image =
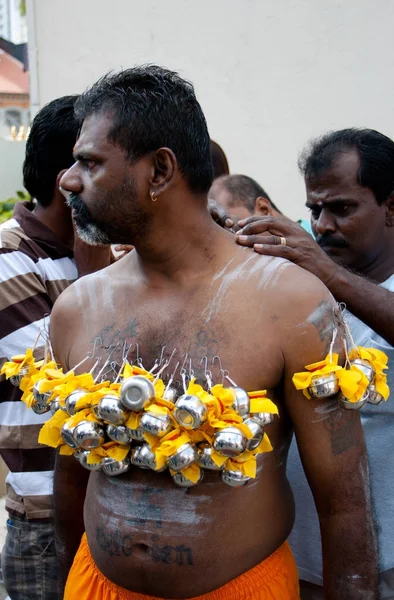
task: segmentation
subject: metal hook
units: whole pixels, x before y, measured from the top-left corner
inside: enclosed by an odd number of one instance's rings
[[[136,357],[135,362],[139,368],[143,369],[144,368],[142,362],[141,358],[139,354],[139,345],[140,344],[136,343]]]
[[[154,383],[156,382],[163,371],[168,367],[171,362],[173,357],[177,350],[175,347],[169,358],[166,360],[164,364],[158,372],[155,377]]]
[[[222,364],[220,357],[216,355],[212,359],[212,365],[214,365],[215,359],[217,359],[219,363],[220,373],[222,376],[222,384],[226,378],[229,381],[232,386],[237,387],[237,385],[229,376],[229,372],[228,370],[224,370]]]
[[[204,376],[206,380],[208,387],[209,391],[212,387],[213,383],[212,377],[212,373],[208,368],[208,360],[207,356],[204,356],[199,363],[201,367],[201,365],[203,361],[205,362],[204,367]]]
[[[174,369],[174,370],[170,376],[165,389],[165,393],[168,390],[174,380],[175,374],[179,366],[180,362],[178,361]]]
[[[187,379],[185,365],[188,357],[188,353],[186,353],[180,370],[180,374],[182,381],[184,389],[185,394],[186,393],[187,387]]]

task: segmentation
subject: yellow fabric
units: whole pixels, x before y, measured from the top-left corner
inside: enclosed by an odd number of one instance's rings
[[[210,593],[195,597],[189,600],[300,600],[297,568],[289,544],[286,542],[265,560],[245,573]],[[68,578],[64,596],[64,600],[163,600],[159,598],[129,591],[114,584],[101,573],[95,564],[90,552],[85,533]],[[196,577],[195,569],[181,576]],[[131,583],[133,579],[131,571],[130,576]]]

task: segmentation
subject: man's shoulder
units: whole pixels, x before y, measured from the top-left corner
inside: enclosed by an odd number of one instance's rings
[[[255,280],[256,290],[263,292],[271,292],[278,296],[286,296],[287,299],[292,298],[301,300],[302,298],[311,294],[322,295],[332,297],[324,283],[314,275],[290,261],[286,259],[278,257],[262,255],[248,252],[243,258],[242,269],[242,274],[244,278],[249,279],[250,277]]]
[[[19,222],[13,217],[0,225],[0,250],[2,249],[10,251],[15,250],[21,250],[23,247],[25,241],[30,239],[29,238],[22,228]]]

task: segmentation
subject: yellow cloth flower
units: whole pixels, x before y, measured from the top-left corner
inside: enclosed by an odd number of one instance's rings
[[[6,361],[3,365],[0,371],[0,375],[5,374],[6,379],[19,374],[20,370],[25,367],[29,367],[29,374],[34,368],[36,363],[35,363],[32,349],[28,348],[24,355],[16,355],[12,357],[10,361]]]
[[[90,450],[87,456],[87,464],[97,464],[101,462],[103,458],[108,457],[112,458],[118,461],[121,461],[125,459],[130,449],[130,445],[123,445],[112,441],[104,444],[100,447]]]
[[[256,476],[257,467],[256,456],[249,451],[245,451],[245,452],[235,458],[228,460],[226,464],[226,468],[232,470],[237,471],[241,471],[243,475],[251,478],[255,478]]]
[[[195,463],[193,463],[181,471],[182,475],[187,479],[195,484],[199,481],[201,474],[201,470],[199,466]]]
[[[305,366],[306,371],[295,373],[292,379],[294,385],[297,390],[303,390],[303,393],[309,400],[311,397],[308,390],[312,382],[313,378],[341,371],[342,367],[338,365],[339,354],[333,353],[331,357],[330,357],[329,353],[324,360]]]
[[[365,348],[358,345],[357,349],[353,348],[349,354],[349,358],[352,360],[360,358],[369,362],[375,371],[375,379],[374,383],[376,391],[383,396],[384,400],[387,400],[390,394],[390,390],[387,384],[387,376],[383,371],[388,368],[388,356],[381,350],[374,348]]]
[[[65,412],[59,409],[49,420],[45,422],[39,433],[38,442],[51,447],[56,448],[64,443],[63,439],[60,432],[61,428],[65,422],[69,419],[69,415]]]

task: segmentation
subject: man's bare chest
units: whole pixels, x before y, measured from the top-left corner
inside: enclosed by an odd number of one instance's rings
[[[218,314],[212,314],[207,319],[206,303],[193,302],[193,305],[139,306],[123,306],[115,311],[90,315],[74,342],[70,355],[72,363],[76,364],[95,348],[94,356],[111,356],[111,362],[115,365],[120,365],[126,354],[130,362],[141,361],[144,367],[151,369],[157,360],[172,356],[169,371],[174,370],[179,373],[181,367],[191,370],[197,378],[203,377],[207,368],[211,371],[215,382],[220,383],[227,374],[238,384],[250,389],[257,389],[263,387],[274,388],[281,378],[282,363],[278,338],[265,327],[261,319],[254,319],[236,306]]]

